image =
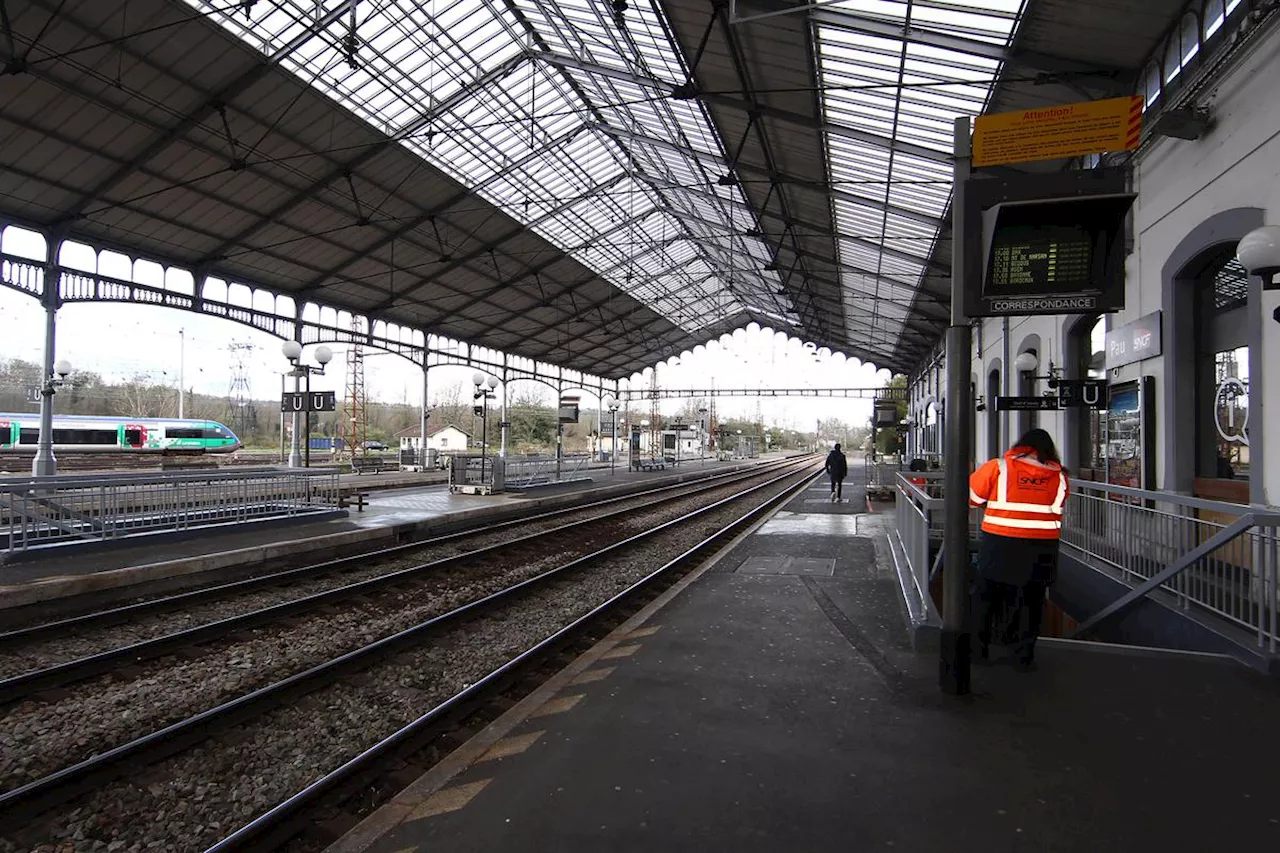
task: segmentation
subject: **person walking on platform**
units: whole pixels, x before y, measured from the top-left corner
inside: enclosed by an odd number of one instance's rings
[[[846,456],[841,450],[841,446],[838,442],[827,456],[824,467],[830,478],[831,486],[831,502],[843,502],[842,491],[842,483],[848,472],[848,466]]]
[[[973,589],[977,627],[976,660],[988,661],[992,627],[998,609],[1017,617],[1019,630],[1014,651],[1016,665],[1023,670],[1033,669],[1035,644],[1041,625],[1046,590],[1056,577],[1063,509],[1070,483],[1050,435],[1042,429],[1031,429],[1001,458],[988,460],[970,476],[970,505],[984,508],[978,552],[977,579]]]

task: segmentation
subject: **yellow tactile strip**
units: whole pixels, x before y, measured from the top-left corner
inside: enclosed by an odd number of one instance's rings
[[[562,696],[551,700],[538,709],[533,712],[530,716],[534,718],[552,715],[566,712],[572,709],[584,698],[585,694],[572,694],[574,695]]]
[[[593,668],[612,651],[629,640],[652,636],[661,626],[645,626],[646,622],[727,555],[768,520],[772,512],[724,546],[704,564],[671,586],[589,650],[580,656],[427,772],[398,795],[329,847],[324,853],[367,853],[385,835],[407,821],[432,816],[420,813],[435,796],[451,791],[464,792],[447,795],[446,802],[454,802],[463,797],[469,786],[477,786],[461,805],[466,805],[493,780],[486,779],[448,787],[452,780],[477,763],[517,728],[558,698],[557,694],[568,686],[596,682],[608,677],[616,667]],[[639,646],[631,646],[630,650],[614,657],[633,654]]]
[[[458,810],[464,807],[493,780],[483,779],[439,790],[408,815],[407,820],[416,820]]]
[[[588,684],[602,680],[610,675],[615,671],[616,667],[604,667],[596,669],[587,670],[570,681],[570,684],[575,686]]]
[[[539,739],[546,732],[542,731],[535,731],[507,737],[501,740],[477,759],[477,763],[487,761],[496,760],[523,753]]]

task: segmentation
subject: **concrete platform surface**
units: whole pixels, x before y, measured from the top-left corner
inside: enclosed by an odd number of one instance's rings
[[[745,853],[881,851],[1115,851],[1280,849],[1280,737],[1280,686],[1233,663],[1171,655],[1105,652],[1046,642],[1039,651],[1041,671],[1023,675],[1002,664],[975,670],[975,694],[965,700],[942,696],[936,688],[937,659],[911,651],[881,516],[858,514],[855,502],[812,515],[804,494],[662,606],[644,611],[330,848],[328,853],[407,853],[411,851],[731,851]]]

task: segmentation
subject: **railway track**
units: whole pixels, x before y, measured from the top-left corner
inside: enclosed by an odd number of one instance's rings
[[[407,687],[413,705],[421,706],[425,699],[432,706],[481,683],[488,676],[474,668],[480,662],[511,651],[507,628],[570,611],[596,608],[589,599],[613,600],[621,590],[648,576],[655,562],[653,553],[628,569],[619,569],[616,560],[635,562],[634,554],[645,548],[654,548],[657,540],[674,535],[688,537],[690,524],[699,538],[706,531],[696,525],[710,523],[711,517],[759,492],[811,476],[812,462],[787,470],[756,473],[754,479],[765,481],[745,488],[735,485],[710,506],[674,513],[672,518],[655,523],[653,515],[627,509],[632,528],[653,528],[635,534],[626,529],[594,541],[582,541],[570,550],[564,543],[565,526],[558,527],[560,539],[541,539],[552,551],[532,546],[543,533],[526,536],[526,557],[515,566],[510,558],[512,542],[505,543],[507,565],[475,569],[477,555],[495,555],[503,546],[478,549],[468,553],[472,570],[447,578],[439,574],[423,600],[414,601],[414,593],[402,591],[412,576],[400,574],[384,587],[402,599],[403,610],[393,616],[384,613],[370,624],[356,625],[361,619],[353,618],[352,595],[369,595],[347,589],[339,599],[313,601],[311,605],[322,606],[341,600],[347,603],[339,612],[345,619],[329,614],[334,623],[356,628],[355,635],[365,641],[353,649],[324,648],[327,658],[289,673],[249,690],[234,690],[234,697],[218,696],[218,690],[196,690],[189,698],[199,708],[177,722],[167,722],[138,737],[104,749],[92,749],[95,755],[51,771],[0,796],[0,828],[18,830],[22,817],[90,791],[163,757],[176,756],[178,762],[196,760],[194,767],[169,771],[156,778],[179,780],[198,777],[200,767],[220,766],[217,757],[185,758],[184,753],[210,737],[273,714],[286,717],[307,711],[294,700],[311,693],[305,705],[312,709],[359,708],[406,717],[404,689],[394,687],[378,699],[342,700],[342,691],[361,692],[360,680],[347,681],[353,671],[390,667],[392,686],[414,681],[413,673],[444,672],[439,684]],[[112,675],[102,687],[120,713],[122,697],[132,695],[127,688],[137,679],[142,701],[155,700],[165,691],[174,692],[182,678],[177,673],[192,662],[180,656],[172,668]],[[288,628],[280,632],[251,629],[248,644],[234,645],[221,661],[231,668],[256,666],[264,649],[287,642]],[[279,741],[242,732],[230,738],[236,743],[254,742],[265,756],[278,751]],[[28,702],[20,704],[30,721],[55,719],[48,707]],[[144,797],[163,798],[168,783],[154,783],[141,792]],[[232,827],[217,822],[201,824],[202,836],[210,836],[210,828],[228,832]],[[270,798],[243,794],[237,805],[244,806],[246,796],[261,810]],[[130,669],[139,669],[138,659],[123,653],[114,659],[117,666],[125,660]],[[88,700],[80,707],[85,714],[100,713],[102,705]],[[317,701],[313,691],[337,690],[334,700]],[[447,695],[439,692],[459,677],[467,683]],[[292,778],[279,780],[292,790],[312,780]],[[582,592],[584,574],[596,585],[590,596]],[[459,662],[451,665],[443,656],[451,648],[458,652]],[[467,645],[468,630],[484,638],[480,643]],[[289,732],[304,722],[296,720],[284,726],[283,739]],[[365,731],[363,727],[340,726],[340,732]],[[614,511],[607,522],[625,526]],[[234,805],[237,801],[234,791],[221,791]],[[400,660],[401,655],[418,656],[411,665]],[[172,646],[159,653],[172,656],[175,649],[191,646]],[[15,779],[15,768],[5,768],[9,780]],[[433,642],[424,649],[420,643],[429,635]],[[54,695],[48,699],[54,704],[67,698]],[[369,744],[358,743],[357,754]],[[499,616],[494,608],[509,608]],[[0,846],[1,850],[26,848]],[[459,559],[445,557],[444,564]],[[367,602],[361,603],[367,615]]]
[[[445,571],[463,561],[508,547],[526,547],[554,536],[570,536],[599,523],[660,506],[674,495],[693,496],[729,486],[790,464],[784,461],[748,471],[716,474],[694,482],[656,488],[533,515],[474,529],[262,575],[227,583],[0,632],[0,706],[39,692],[106,672],[123,660],[137,662],[289,615],[406,582],[423,573]]]

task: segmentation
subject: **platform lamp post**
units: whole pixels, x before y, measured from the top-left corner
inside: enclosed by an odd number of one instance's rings
[[[55,363],[50,374],[44,378],[40,391],[41,396],[40,429],[36,455],[33,461],[32,474],[36,477],[48,477],[55,476],[57,472],[57,465],[53,450],[52,432],[53,406],[53,399],[57,389],[65,384],[67,376],[72,372],[71,364],[63,358]]]
[[[482,455],[480,477],[481,484],[485,484],[485,472],[488,442],[487,425],[487,415],[488,401],[496,395],[495,391],[499,383],[498,377],[486,375],[477,370],[473,375],[472,380],[475,387],[474,399],[481,401],[475,408],[482,417]]]
[[[617,413],[620,407],[619,401],[612,396],[606,396],[603,403],[610,413],[611,417],[611,434],[612,446],[610,458],[611,477],[615,472],[617,447]]]
[[[307,462],[309,463],[310,391],[310,378],[312,374],[324,375],[325,367],[333,358],[333,352],[328,346],[320,345],[314,353],[318,366],[302,364],[301,358],[303,349],[301,342],[291,340],[284,342],[281,348],[283,354],[292,365],[292,369],[285,375],[295,378],[294,389],[295,393],[301,390],[301,381],[305,376],[306,382],[303,410],[306,410],[308,439],[307,444]],[[295,409],[292,416],[292,425],[293,433],[287,467],[292,468],[304,467],[300,446],[300,439],[302,431],[302,410]]]

